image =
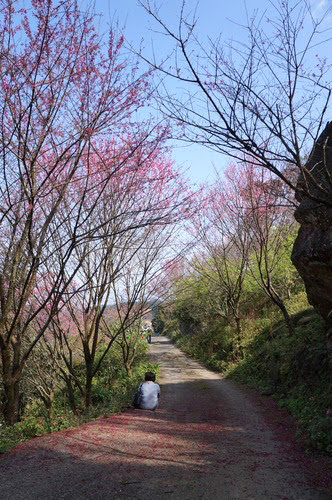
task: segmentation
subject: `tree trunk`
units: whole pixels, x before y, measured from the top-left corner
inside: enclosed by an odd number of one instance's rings
[[[289,335],[293,335],[293,323],[283,300],[272,286],[271,285],[268,287],[266,287],[266,293],[279,308],[281,311],[284,317],[285,323],[289,333]]]
[[[284,317],[285,323],[289,333],[289,335],[293,335],[293,325],[292,320],[282,299],[275,291],[273,288],[272,291],[273,295],[271,297],[274,303],[278,306],[282,313]]]
[[[69,377],[65,377],[65,381],[67,386],[68,398],[71,410],[76,416],[77,412],[77,409],[74,391],[71,381]]]
[[[20,392],[20,385],[21,371],[19,367],[20,345],[18,344],[11,346],[8,345],[2,352],[2,370],[4,393],[3,414],[6,424],[11,425],[19,421]],[[10,350],[12,346],[14,353],[12,357]]]
[[[281,310],[285,320],[285,323],[287,327],[290,336],[291,335],[293,334],[293,323],[291,318],[283,301],[279,304],[278,305]]]
[[[85,393],[85,408],[87,409],[91,407],[92,403],[92,383],[93,377],[90,373],[88,369],[87,372],[86,376]]]
[[[10,375],[8,379],[6,375],[4,377],[4,390],[5,400],[3,406],[3,414],[6,424],[11,425],[19,421],[19,407],[20,385],[20,380],[13,380]]]
[[[129,378],[132,374],[132,363],[128,361],[129,362],[125,362],[125,367],[127,375]]]
[[[236,355],[238,359],[242,359],[243,355],[243,349],[241,344],[242,340],[242,328],[241,321],[240,317],[236,314],[234,314],[235,321],[236,325],[237,338],[237,342]]]
[[[53,419],[53,408],[54,398],[55,394],[53,388],[50,392],[49,397],[49,398],[48,417],[51,422]]]

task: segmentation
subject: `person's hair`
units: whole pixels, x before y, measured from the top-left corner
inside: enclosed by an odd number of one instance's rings
[[[151,372],[146,372],[145,375],[145,381],[151,381],[155,382],[156,377],[155,373]]]

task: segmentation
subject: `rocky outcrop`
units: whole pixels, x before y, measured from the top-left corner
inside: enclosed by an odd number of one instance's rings
[[[304,281],[309,301],[325,320],[329,337],[332,333],[332,122],[329,122],[316,142],[308,159],[304,173],[299,176],[296,195],[299,205],[295,212],[295,218],[300,224],[299,232],[292,253],[292,260]]]

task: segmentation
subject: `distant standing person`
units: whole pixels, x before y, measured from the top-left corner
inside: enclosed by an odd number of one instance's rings
[[[148,327],[147,330],[147,341],[150,345],[152,342],[152,331],[151,327]]]
[[[137,397],[137,406],[135,403],[134,406],[141,409],[150,410],[156,410],[159,404],[160,392],[160,387],[155,381],[156,377],[153,372],[145,372],[145,381],[140,384],[134,399],[134,402]]]

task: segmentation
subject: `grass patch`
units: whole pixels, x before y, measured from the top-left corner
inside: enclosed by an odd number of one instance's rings
[[[258,332],[245,351],[244,359],[234,366],[229,366],[226,372],[228,376],[240,382],[259,389],[261,393],[273,396],[281,406],[286,408],[295,418],[298,424],[300,434],[310,448],[315,448],[332,456],[332,423],[331,406],[332,382],[331,373],[332,365],[331,354],[327,351],[323,320],[311,309],[306,309],[293,315],[295,330],[293,335],[289,336],[286,330],[280,322],[276,322],[271,332],[267,329]]]

